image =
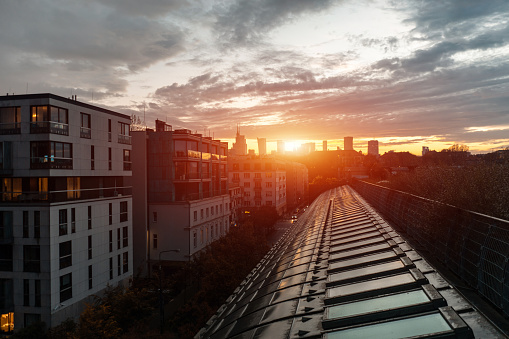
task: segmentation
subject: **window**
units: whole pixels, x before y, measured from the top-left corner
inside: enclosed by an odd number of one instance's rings
[[[261,188],[261,182],[255,182],[255,188]]]
[[[219,208],[217,204],[215,208],[216,210],[216,214],[218,214],[218,210]]]
[[[30,306],[30,281],[27,279],[23,279],[23,306]]]
[[[64,135],[69,135],[68,115],[68,111],[69,110],[53,106],[31,106],[31,119],[30,132],[35,134],[36,133],[50,133]]]
[[[238,163],[234,163],[233,165],[233,169],[234,171],[238,171],[239,169],[239,164]]]
[[[244,187],[246,188],[250,188],[250,182],[244,182]]]
[[[13,226],[12,211],[0,211],[0,239],[12,239],[13,237]]]
[[[128,245],[128,228],[129,227],[125,226],[122,231],[123,233],[123,247],[127,247]]]
[[[109,252],[111,253],[113,250],[113,237],[112,230],[109,230]]]
[[[35,286],[34,285],[35,295],[35,301],[34,306],[37,307],[41,307],[41,280],[34,280]]]
[[[204,240],[203,235],[203,229],[204,228],[200,229],[200,243],[203,244],[203,238]]]
[[[2,107],[0,110],[0,134],[21,134],[21,120],[20,107]]]
[[[233,173],[233,181],[237,181],[241,180],[239,178],[239,173]]]
[[[93,285],[93,280],[92,282],[93,274],[92,265],[89,265],[88,268],[88,288],[91,289],[92,289]]]
[[[266,188],[272,188],[272,182],[266,182]]]
[[[212,224],[211,229],[211,238],[215,237],[214,236],[214,227]]]
[[[193,220],[196,221],[197,221],[198,217],[196,216],[198,215],[197,211],[194,211],[193,214]]]
[[[71,208],[71,233],[76,233],[76,212],[75,208]]]
[[[72,266],[72,243],[71,241],[67,241],[59,244],[59,269],[64,269],[64,268]]]
[[[73,169],[72,145],[71,143],[67,143],[51,141],[33,141],[30,143],[31,147],[31,169]]]
[[[117,249],[120,249],[121,247],[121,243],[120,228],[118,228],[117,231]]]
[[[59,212],[59,236],[67,235],[68,231],[68,227],[67,222],[68,222],[67,215],[67,209],[60,209]]]
[[[95,149],[94,145],[91,145],[91,170],[95,170]]]
[[[29,212],[27,211],[23,211],[23,238],[28,238],[29,236]]]
[[[195,232],[193,232],[193,243],[195,249],[197,246],[197,233]]]
[[[92,235],[88,236],[88,258],[89,260],[92,259],[92,236],[90,236]]]
[[[111,119],[108,119],[108,142],[111,142],[112,138],[112,126]]]
[[[123,167],[124,171],[131,171],[132,169],[131,155],[131,151],[129,150],[123,150]]]
[[[156,249],[157,249],[158,243],[158,241],[157,243],[158,239],[157,234],[153,234],[153,248]]]
[[[118,255],[117,256],[117,274],[119,277],[122,273],[121,272],[121,258],[120,254]]]
[[[266,197],[272,197],[272,191],[268,191],[267,193],[266,191]]]
[[[24,272],[33,272],[40,273],[40,245],[23,245],[23,268]]]
[[[127,273],[128,271],[128,252],[124,252],[123,255],[123,273]]]
[[[212,205],[211,210],[211,215],[214,215],[214,208]]]
[[[250,177],[250,173],[244,173],[244,177],[245,179],[249,179]]]
[[[110,148],[108,148],[108,170],[112,170],[112,149]]]
[[[81,114],[81,120],[80,137],[83,138],[91,139],[91,118],[90,114],[82,113]]]
[[[204,217],[204,211],[205,210],[201,209],[201,214],[200,212],[201,216],[201,219],[205,218]]]
[[[68,273],[68,274],[61,276],[60,277],[60,302],[63,302],[71,298],[72,298],[72,273]]]
[[[272,173],[270,172],[268,172],[265,174],[266,178],[272,178]]]
[[[12,271],[13,269],[13,250],[12,245],[4,244],[3,243],[0,247],[0,271]]]
[[[110,257],[109,260],[109,279],[112,280],[113,278],[113,258]]]
[[[113,210],[112,203],[109,203],[109,225],[112,225],[113,221],[112,218],[113,220]]]
[[[256,201],[255,204],[256,207],[260,207],[261,206],[261,202],[260,201]]]
[[[130,127],[130,125],[126,123],[118,122],[119,129],[118,142],[118,143],[125,144],[131,144]]]
[[[209,215],[209,209],[207,206],[206,211],[206,216],[208,219]]]
[[[81,178],[79,177],[67,177],[67,199],[79,199],[81,196],[81,187],[80,182],[81,184]]]
[[[255,173],[255,178],[261,178],[261,173]]]
[[[153,222],[156,223],[157,223],[157,212],[153,212]]]
[[[88,206],[88,228],[89,230],[92,229],[92,206]]]
[[[272,206],[272,201],[266,201],[266,206]]]
[[[128,220],[128,202],[126,201],[122,201],[124,202],[120,202],[120,222],[124,222]]]
[[[40,238],[40,211],[34,211],[34,238]]]

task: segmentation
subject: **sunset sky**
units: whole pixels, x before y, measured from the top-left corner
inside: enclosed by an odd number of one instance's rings
[[[176,128],[187,128],[231,143],[238,123],[249,141],[249,148],[255,148],[256,137],[266,137],[270,148],[274,148],[277,139],[298,143],[317,142],[316,149],[321,150],[322,140],[328,140],[329,149],[343,148],[343,136],[354,136],[354,148],[365,152],[370,139],[379,139],[381,153],[389,150],[408,151],[419,155],[422,145],[438,151],[455,143],[466,144],[476,153],[509,146],[509,0],[406,0],[382,1],[346,0],[342,1],[308,0],[169,1],[165,0],[1,0],[0,6],[0,93],[19,94],[49,92],[68,97],[76,94],[79,100],[144,118],[144,106],[147,126],[153,127],[155,119],[165,120]]]

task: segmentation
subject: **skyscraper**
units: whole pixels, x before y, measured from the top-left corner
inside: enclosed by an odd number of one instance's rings
[[[323,151],[327,151],[327,140],[324,140],[323,142],[322,149]]]
[[[277,153],[280,154],[284,154],[285,152],[285,145],[284,141],[280,140],[277,140]]]
[[[353,147],[353,137],[347,136],[348,137],[344,137],[344,150],[346,151],[350,150],[354,150]]]
[[[233,153],[236,155],[247,155],[247,143],[244,135],[240,135],[240,129],[237,125],[236,141],[232,146]]]
[[[378,156],[379,154],[379,145],[378,140],[371,140],[369,141],[368,142],[368,154]]]
[[[258,152],[260,156],[265,155],[267,154],[266,149],[266,138],[257,138],[258,144]]]

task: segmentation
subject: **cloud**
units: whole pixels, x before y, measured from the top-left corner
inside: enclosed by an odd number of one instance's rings
[[[62,86],[64,78],[72,80],[66,83],[69,87],[94,88],[98,91],[109,92],[125,91],[127,84],[122,80],[127,74],[139,71],[183,51],[185,35],[177,26],[151,19],[142,15],[132,15],[131,10],[117,11],[117,7],[110,7],[95,3],[48,1],[40,1],[28,4],[27,1],[9,1],[2,4],[0,15],[0,40],[2,47],[0,58],[3,64],[11,66],[14,71],[10,73],[8,68],[5,75],[14,84],[27,80],[40,86],[50,85],[48,89],[52,89]],[[31,73],[19,66],[24,63],[30,65]],[[98,82],[93,79],[110,78]],[[52,78],[51,74],[59,75]]]
[[[316,13],[325,10],[336,2],[329,0],[280,0],[276,1],[270,0],[241,0],[232,2],[224,7],[216,7],[217,19],[214,27],[219,36],[219,41],[226,44],[241,45],[250,45],[254,43],[259,43],[264,36],[273,29],[286,23],[296,20],[302,15]]]

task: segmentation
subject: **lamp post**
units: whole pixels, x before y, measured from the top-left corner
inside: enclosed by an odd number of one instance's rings
[[[161,254],[165,253],[174,252],[179,253],[181,249],[174,249],[172,250],[167,250],[159,252],[159,291],[160,311],[160,333],[163,334],[164,318],[164,303],[162,289],[162,271],[161,258]]]

